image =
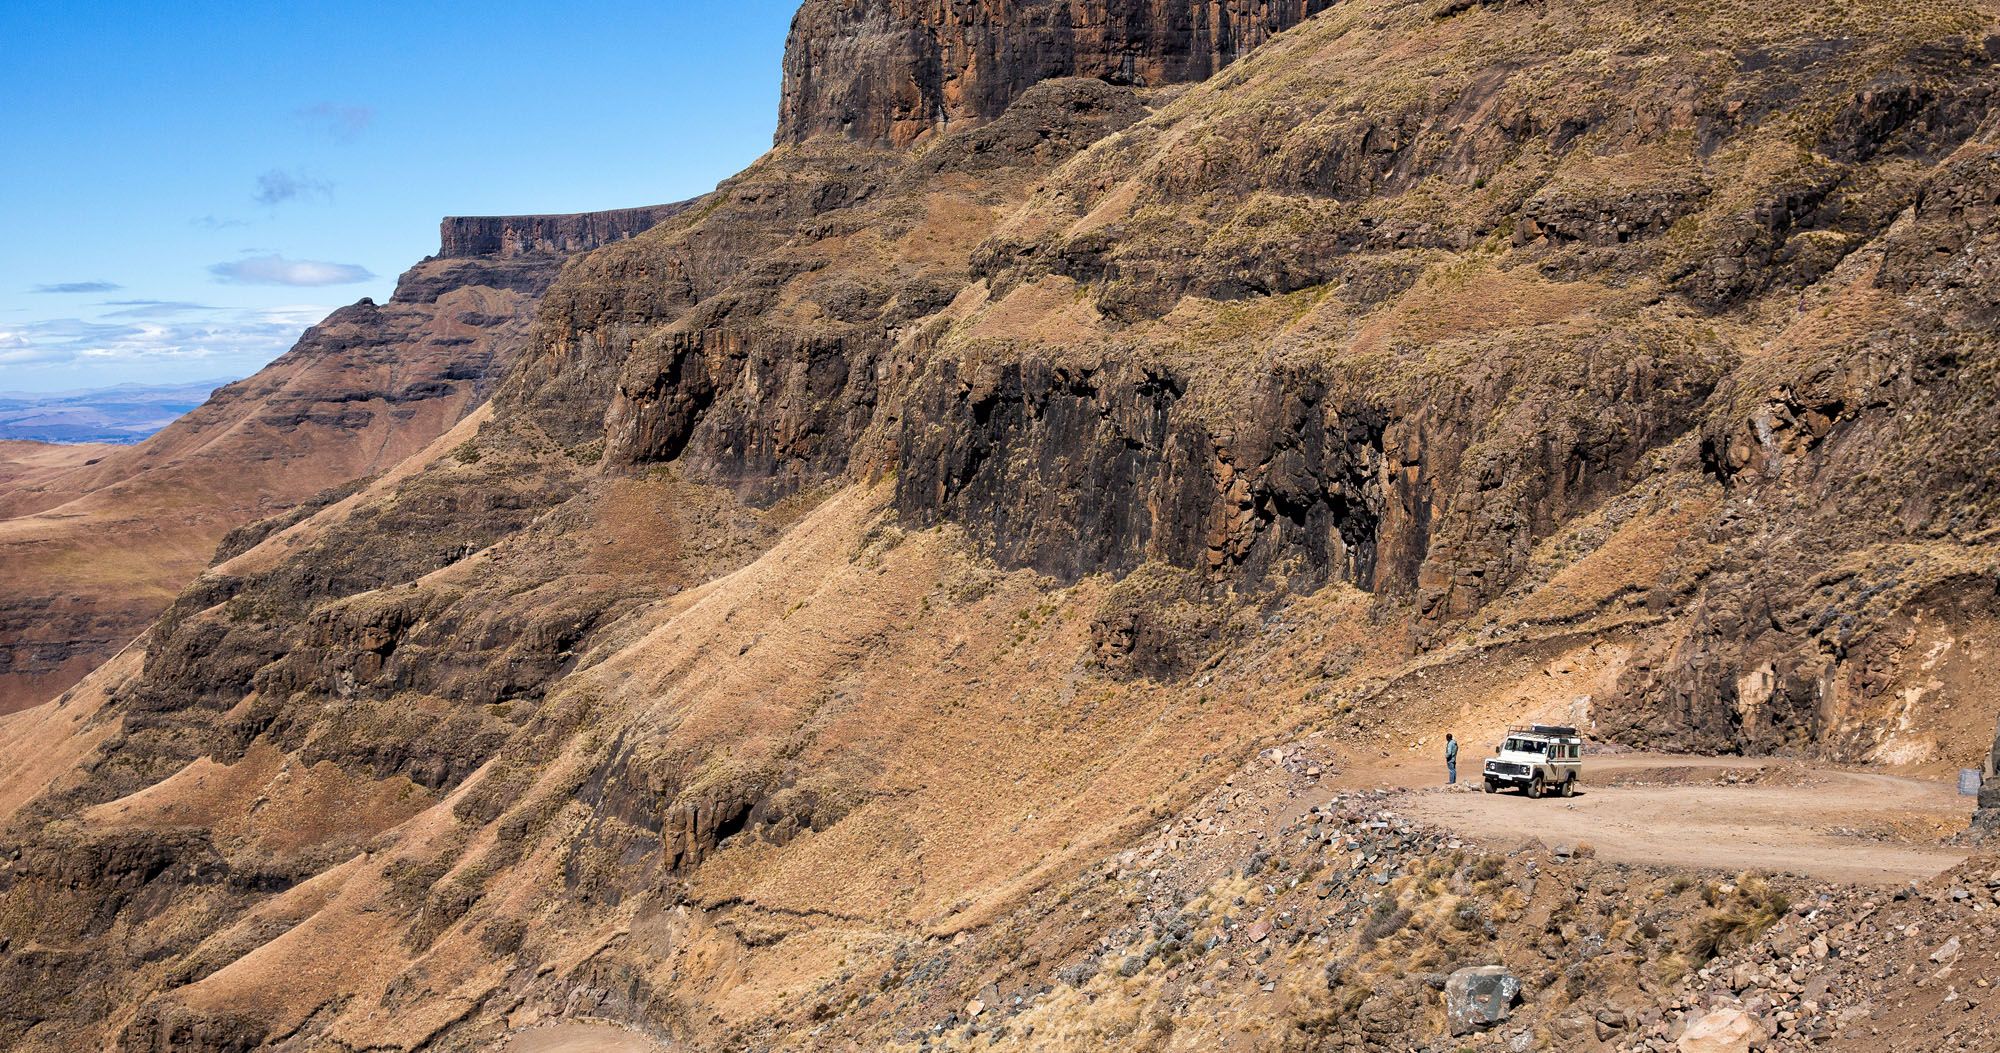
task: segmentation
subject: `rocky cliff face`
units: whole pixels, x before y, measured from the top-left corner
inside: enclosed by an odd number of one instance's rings
[[[1708,748],[1765,750],[1806,743],[1836,745],[1855,757],[1892,758],[1913,745],[1890,730],[1937,719],[1928,709],[1961,697],[1978,674],[2000,596],[1988,531],[1997,507],[1980,461],[2000,436],[2000,418],[1973,408],[2000,398],[2000,378],[1988,362],[1986,320],[1995,317],[1990,243],[1998,216],[1992,209],[2000,151],[1977,140],[1935,171],[1882,242],[1855,262],[1841,301],[1820,308],[1836,327],[1788,334],[1777,354],[1738,375],[1718,395],[1726,408],[1709,419],[1701,434],[1703,466],[1722,484],[1732,512],[1716,525],[1722,555],[1689,604],[1689,632],[1643,655],[1619,699],[1619,727],[1628,736],[1692,741]]]
[[[34,762],[0,775],[0,1045],[18,1047],[482,1049],[549,1018],[611,1020],[690,1048],[1219,1046],[1254,1019],[1285,1049],[1442,1048],[1412,970],[1518,948],[1541,1007],[1584,1006],[1608,976],[1660,1000],[1699,952],[1646,931],[1726,937],[1685,915],[1591,919],[1556,880],[1509,900],[1498,857],[1316,863],[1331,812],[1281,830],[1296,885],[1218,857],[1186,884],[1157,862],[1261,807],[1289,815],[1330,765],[1362,770],[1449,718],[1504,723],[1530,705],[1633,743],[1938,768],[1990,749],[1999,619],[1994,228],[1993,12],[1974,4],[1425,4],[1351,0],[1336,7],[808,4],[795,28],[781,146],[693,208],[565,262],[513,352],[492,358],[493,398],[383,476],[235,538],[128,651],[56,704],[0,723],[0,744]],[[351,307],[322,335],[347,347],[399,319],[526,327],[463,303],[465,275],[516,305],[551,262],[528,249],[597,227],[469,224],[462,246],[406,275],[395,304]],[[1340,859],[1411,848],[1413,834],[1341,814]],[[1786,913],[1745,887],[1688,895],[1729,918]],[[1236,1017],[1202,1008],[1268,967],[1272,994]],[[1232,919],[1260,896],[1290,897],[1256,937]],[[1257,50],[1179,93],[1138,88],[1210,69],[1256,40]],[[1301,761],[1293,737],[1312,726],[1334,753]],[[1491,942],[1509,924],[1567,938]],[[1310,906],[1357,889],[1369,912]]]
[[[794,20],[786,52],[778,143],[794,143],[829,132],[874,145],[905,146],[959,123],[983,123],[1000,115],[1027,88],[1046,79],[1075,76],[1134,86],[1159,86],[1202,81],[1283,30],[1331,4],[1331,0],[1030,0],[1024,3],[926,3],[903,0],[830,0],[805,4]]]

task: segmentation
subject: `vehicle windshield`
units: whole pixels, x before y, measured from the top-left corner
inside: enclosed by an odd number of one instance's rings
[[[1509,752],[1519,752],[1539,754],[1546,754],[1548,747],[1547,742],[1522,738],[1509,738],[1505,743],[1503,748]]]

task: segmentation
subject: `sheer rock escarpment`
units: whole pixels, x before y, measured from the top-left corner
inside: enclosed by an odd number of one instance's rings
[[[585,213],[513,216],[447,217],[441,221],[439,258],[492,258],[506,261],[540,256],[562,257],[591,250],[638,235],[690,207],[689,202],[675,204]]]
[[[1044,80],[1074,76],[1145,88],[1203,81],[1275,35],[1330,5],[1332,0],[1030,0],[1026,2],[918,3],[902,0],[816,0],[803,6],[794,21],[786,52],[778,143],[795,143],[829,132],[874,145],[903,147],[961,124],[987,122],[1001,115],[1023,91]]]

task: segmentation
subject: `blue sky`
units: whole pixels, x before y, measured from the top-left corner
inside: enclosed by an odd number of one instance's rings
[[[714,2],[152,4],[8,0],[0,5],[0,206],[7,246],[0,254],[0,390],[41,391],[245,376],[284,351],[309,323],[363,296],[386,299],[399,272],[436,249],[437,219],[448,214],[568,212],[668,202],[702,193],[767,150],[775,123],[784,35],[798,0]]]

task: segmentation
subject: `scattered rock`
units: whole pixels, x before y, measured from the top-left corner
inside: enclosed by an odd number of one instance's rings
[[[1445,1007],[1451,1035],[1460,1036],[1482,1031],[1506,1020],[1521,992],[1520,981],[1502,965],[1462,968],[1450,975],[1445,988]]]

